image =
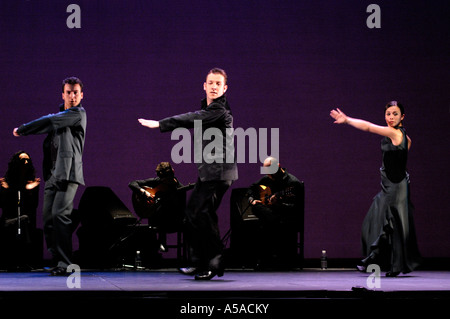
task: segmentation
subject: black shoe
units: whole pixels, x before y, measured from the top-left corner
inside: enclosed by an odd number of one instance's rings
[[[195,276],[195,280],[210,280],[216,276],[221,277],[224,275],[224,271],[222,269],[221,271],[209,270],[210,271],[205,271],[196,275]]]
[[[200,272],[198,267],[187,267],[185,268],[178,268],[178,271],[182,274],[186,275],[191,276],[198,274]]]
[[[55,267],[50,271],[50,275],[53,276],[69,276],[70,274],[68,273],[66,268],[60,267]]]
[[[400,273],[401,272],[396,272],[390,271],[386,273],[386,277],[395,277],[399,275]]]
[[[56,269],[58,267],[54,266],[52,267],[48,266],[45,266],[47,267],[43,267],[43,271],[45,272],[49,272],[49,273]]]

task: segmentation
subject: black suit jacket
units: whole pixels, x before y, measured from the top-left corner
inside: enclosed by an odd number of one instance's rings
[[[20,135],[24,135],[49,134],[44,141],[44,155],[43,166],[44,180],[48,180],[52,175],[58,180],[72,182],[84,185],[82,156],[84,147],[87,121],[86,110],[80,104],[58,113],[46,115],[28,123],[20,126],[16,132]],[[56,151],[56,158],[54,163],[51,154],[52,143]]]
[[[238,172],[234,152],[233,118],[232,113],[225,96],[223,95],[207,106],[206,99],[202,99],[202,105],[201,110],[173,116],[159,121],[161,132],[171,131],[177,128],[194,128],[194,121],[198,120],[202,123],[201,142],[194,139],[194,143],[201,144],[202,155],[199,161],[193,158],[197,165],[200,181],[211,181],[218,180],[233,181],[238,179]],[[211,128],[216,129],[221,133],[223,139],[220,149],[209,147],[205,153],[205,148],[214,141],[204,138],[205,131]],[[196,134],[194,131],[194,138]]]

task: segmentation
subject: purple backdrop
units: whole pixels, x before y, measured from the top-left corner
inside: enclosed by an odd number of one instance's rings
[[[412,199],[416,207],[415,218],[420,250],[425,257],[449,257],[450,253],[448,179],[450,78],[449,1],[375,1],[381,7],[381,28],[371,29],[366,26],[366,7],[374,1],[130,1],[33,1],[18,0],[0,2],[0,59],[2,75],[0,79],[1,115],[0,174],[4,174],[11,154],[22,148],[30,153],[42,178],[42,143],[44,136],[12,137],[12,129],[41,115],[56,112],[61,99],[61,79],[74,75],[80,77],[85,83],[83,104],[89,114],[84,162],[86,186],[108,185],[132,210],[129,181],[153,176],[157,162],[169,160],[172,146],[170,135],[143,128],[136,120],[141,117],[157,119],[197,109],[204,92],[202,87],[206,72],[213,66],[223,67],[229,74],[228,97],[234,114],[236,127],[280,128],[280,162],[292,173],[305,182],[306,192],[305,237],[305,257],[316,258],[324,247],[331,258],[352,258],[360,256],[360,226],[375,194],[379,191],[380,137],[333,124],[328,111],[337,106],[350,115],[384,125],[383,105],[393,98],[403,102],[406,108],[405,125],[413,142],[408,165],[411,176]],[[240,178],[232,187],[245,187],[260,178],[258,164],[239,164]],[[81,7],[81,28],[69,29],[66,24],[67,6],[75,2]],[[194,182],[196,178],[195,164],[179,164],[174,167],[182,183]],[[221,230],[225,233],[229,226],[229,191],[220,210]],[[77,196],[76,207],[85,187],[81,187]]]

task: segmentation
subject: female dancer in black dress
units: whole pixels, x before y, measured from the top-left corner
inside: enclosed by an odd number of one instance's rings
[[[411,139],[407,136],[402,124],[405,115],[403,106],[395,101],[390,101],[385,107],[385,119],[388,126],[379,126],[363,120],[346,116],[339,108],[331,111],[330,116],[335,119],[335,124],[348,124],[358,129],[384,136],[381,142],[382,155],[381,180],[382,190],[375,197],[362,225],[362,249],[365,257],[358,269],[363,272],[369,264],[378,263],[382,268],[386,266],[390,267],[385,276],[393,277],[401,273],[408,273],[415,269],[420,263],[421,259],[417,244],[413,216],[413,209],[409,194],[409,176],[406,169],[408,151],[411,145]]]

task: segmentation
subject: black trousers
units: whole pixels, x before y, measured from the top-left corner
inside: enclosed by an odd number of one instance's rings
[[[72,256],[72,225],[71,214],[73,207],[73,201],[78,188],[78,184],[58,181],[52,177],[45,183],[43,210],[43,217],[44,235],[47,247],[58,267],[67,268],[68,265],[72,264],[71,260]]]
[[[225,193],[231,185],[233,181],[207,181],[203,182],[199,179],[194,188],[186,208],[186,234],[189,247],[190,257],[192,265],[197,267],[209,269],[216,269],[221,267],[222,258],[222,254],[224,246],[220,236],[218,221],[217,210]]]

